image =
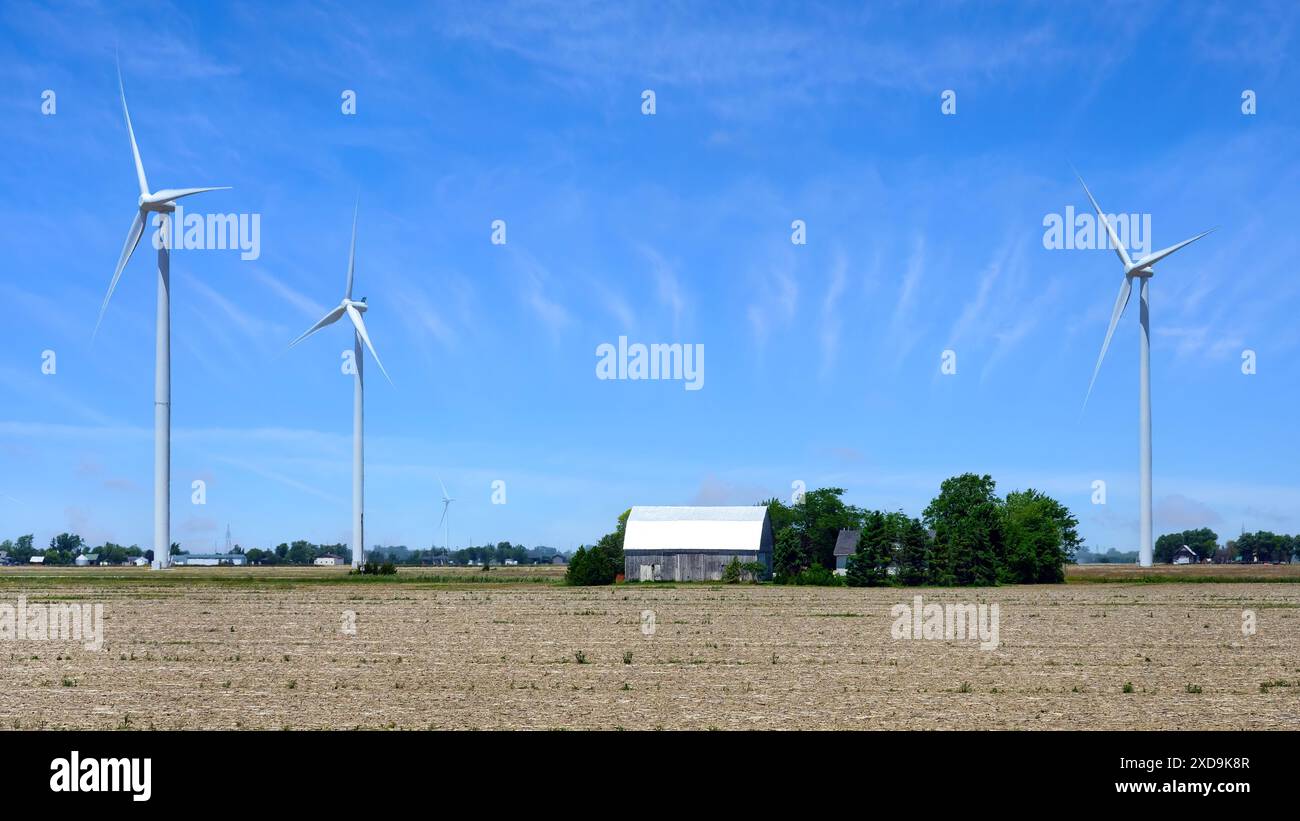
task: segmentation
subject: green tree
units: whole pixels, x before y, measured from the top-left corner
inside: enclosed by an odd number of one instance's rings
[[[1244,562],[1287,562],[1295,552],[1295,537],[1273,533],[1268,530],[1242,534],[1236,541],[1236,547]]]
[[[967,473],[944,480],[939,494],[924,511],[925,524],[934,531],[934,553],[931,565],[931,582],[942,585],[968,585],[985,586],[997,584],[1003,547],[1000,503],[995,494],[995,483],[990,476]]]
[[[791,526],[798,518],[795,506],[789,505],[774,497],[759,504],[768,508],[770,523],[773,529],[774,535]]]
[[[1064,565],[1072,562],[1082,542],[1077,532],[1078,521],[1066,507],[1053,498],[1035,490],[1009,492],[1003,505],[1004,559],[1002,563],[1002,580],[1011,583],[1060,583],[1064,581]]]
[[[907,519],[901,530],[897,559],[898,572],[895,580],[901,585],[914,586],[925,584],[929,576],[929,566],[932,547],[930,534],[918,518]]]
[[[793,526],[788,526],[776,534],[773,559],[775,577],[780,581],[792,578],[808,567],[809,563],[802,533],[799,529]]]
[[[893,561],[893,554],[896,535],[891,526],[891,521],[882,511],[870,511],[865,515],[855,552],[847,558],[846,584],[853,587],[880,586],[888,583],[888,567]]]
[[[834,548],[840,530],[861,528],[862,512],[843,502],[844,489],[832,487],[806,492],[799,507],[806,543],[807,555],[810,565],[818,565],[832,571],[835,565]]]
[[[304,540],[298,540],[289,545],[285,557],[286,562],[291,564],[300,565],[310,564],[316,555],[312,544]]]
[[[25,564],[29,562],[31,556],[36,554],[34,547],[34,538],[33,534],[26,534],[17,539],[8,550],[10,559],[17,563]]]
[[[630,508],[618,517],[617,530],[602,537],[597,544],[589,549],[581,547],[570,560],[565,579],[568,585],[605,585],[614,583],[616,577],[624,571],[624,561],[623,548],[627,519],[630,513]]]
[[[67,533],[61,533],[51,539],[50,544],[50,549],[63,553],[78,554],[85,545],[84,540],[79,535]]]

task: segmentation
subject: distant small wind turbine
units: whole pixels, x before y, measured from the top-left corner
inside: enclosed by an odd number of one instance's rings
[[[344,298],[339,305],[291,343],[289,347],[293,347],[322,328],[333,323],[346,314],[354,327],[354,367],[355,371],[354,390],[353,492],[352,567],[359,567],[364,561],[364,471],[363,448],[363,402],[364,388],[362,343],[369,350],[386,379],[392,383],[369,338],[362,316],[368,309],[364,296],[361,300],[352,300],[355,263],[357,212],[355,208]]]
[[[1213,229],[1201,233],[1191,238],[1133,261],[1119,239],[1115,230],[1080,176],[1079,180],[1105,228],[1119,258],[1124,267],[1124,276],[1107,331],[1084,402],[1086,406],[1117,324],[1125,309],[1130,298],[1133,278],[1140,279],[1140,407],[1139,430],[1140,460],[1140,530],[1139,565],[1150,568],[1153,561],[1152,466],[1150,380],[1149,280],[1154,274],[1154,264],[1210,233]]]
[[[129,115],[119,65],[118,70],[119,87],[124,115],[132,150],[139,189],[138,208],[98,316],[92,338],[96,336],[116,286],[129,259],[138,245],[149,213],[159,214],[158,282],[157,289],[154,424],[155,451],[154,468],[154,550],[156,568],[167,568],[170,564],[170,318],[169,273],[171,230],[171,217],[178,199],[200,193],[217,190],[229,190],[228,186],[214,187],[150,190]]]
[[[448,551],[450,551],[449,532],[449,510],[450,504],[456,500],[449,496],[444,484],[439,480],[442,491],[442,499],[443,509],[441,518],[439,524],[444,526],[444,543]]]

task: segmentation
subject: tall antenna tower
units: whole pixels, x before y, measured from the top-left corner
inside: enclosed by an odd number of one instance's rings
[[[229,523],[226,528],[224,553],[229,554],[232,552],[233,547]]]

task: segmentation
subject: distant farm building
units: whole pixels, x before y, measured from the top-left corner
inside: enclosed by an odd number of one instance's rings
[[[1173,564],[1179,565],[1194,564],[1199,562],[1199,557],[1195,551],[1186,545],[1184,545],[1175,552],[1172,561]]]
[[[567,561],[563,555],[555,555],[551,560],[551,564],[556,565],[563,565],[567,564]]]
[[[766,506],[691,507],[687,506],[633,506],[628,517],[624,541],[625,577],[630,581],[697,581],[720,580],[727,565],[736,559],[742,564],[758,562],[764,566],[763,577],[769,576],[772,568],[774,537]]]
[[[835,575],[847,575],[847,559],[856,552],[861,531],[845,529],[839,531],[833,553],[835,560]]]
[[[172,564],[180,566],[218,566],[223,565],[242,566],[246,564],[246,558],[243,554],[235,553],[213,553],[209,554],[177,554],[172,557]]]
[[[99,564],[99,559],[98,554],[90,553],[92,554],[81,554],[74,558],[74,565],[80,567],[91,566]]]
[[[334,555],[324,555],[314,559],[313,564],[317,566],[336,566],[345,563],[341,557]]]
[[[30,564],[45,564],[45,556],[41,555],[42,556],[31,556],[29,560]]]

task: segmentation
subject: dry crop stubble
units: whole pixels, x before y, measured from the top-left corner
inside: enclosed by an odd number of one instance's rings
[[[121,580],[86,573],[5,575],[0,602],[86,601],[105,605],[105,646],[98,654],[71,642],[0,642],[0,726],[27,728],[677,728],[879,729],[884,728],[1300,728],[1300,584],[1093,584],[985,589],[872,589],[707,585],[567,588],[544,576],[481,583],[469,574],[434,583],[415,573],[384,583],[348,583],[340,575],[245,571],[235,578],[217,570]],[[1000,647],[984,652],[976,642],[893,640],[890,608],[920,593],[927,603],[998,603]],[[1242,611],[1256,612],[1257,633],[1242,635]],[[655,613],[655,633],[643,635],[641,613]],[[347,611],[356,613],[356,635],[344,633]]]

